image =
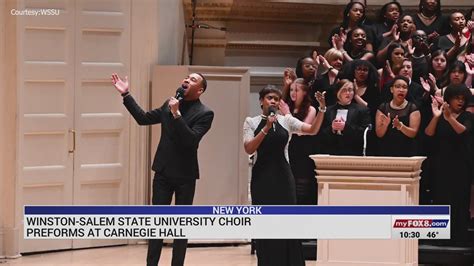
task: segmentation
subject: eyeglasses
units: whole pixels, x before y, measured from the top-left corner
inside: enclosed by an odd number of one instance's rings
[[[414,35],[413,37],[412,35],[412,39],[417,40],[427,40],[427,36],[423,35]]]
[[[369,69],[367,68],[356,68],[355,71],[360,72],[369,72]]]

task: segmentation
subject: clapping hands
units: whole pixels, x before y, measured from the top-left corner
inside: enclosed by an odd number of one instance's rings
[[[431,105],[432,109],[432,113],[434,117],[440,117],[443,111],[443,106],[445,105],[440,105],[437,99],[433,96],[431,96],[432,101]]]

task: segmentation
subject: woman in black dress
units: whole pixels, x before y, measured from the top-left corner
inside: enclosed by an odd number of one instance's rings
[[[316,91],[320,91],[322,92],[326,91],[325,98],[327,105],[332,105],[336,103],[336,99],[332,90],[332,86],[337,80],[337,75],[341,70],[343,66],[343,56],[342,52],[334,48],[330,48],[323,56],[319,55],[318,57],[320,62],[320,68],[326,70],[320,73],[316,78],[311,90],[312,103],[315,108],[317,108],[317,102],[313,96]]]
[[[393,96],[391,102],[382,103],[379,108],[376,115],[376,127],[375,129],[377,137],[380,138],[379,145],[379,154],[383,156],[412,156],[416,155],[416,144],[414,139],[417,135],[420,124],[420,112],[415,104],[406,100],[409,84],[409,80],[402,76],[396,76],[393,81],[390,90]]]
[[[431,1],[429,0],[420,0],[419,5],[419,9],[417,13],[414,17],[414,22],[418,30],[423,30],[427,34],[429,42],[436,44],[438,37],[442,35],[447,34],[449,31],[446,26],[447,22],[447,18],[441,14],[441,4],[440,0]]]
[[[314,136],[297,134],[292,134],[288,149],[290,166],[295,180],[297,205],[317,205],[317,185],[315,177],[315,165],[313,160],[308,156],[316,153],[313,141]],[[314,119],[316,115],[316,109],[311,104],[311,100],[309,96],[309,89],[302,78],[295,80],[290,86],[289,90],[283,90],[283,99],[288,105],[292,115],[299,120],[310,124]]]
[[[458,55],[464,50],[468,42],[468,38],[463,34],[463,30],[466,25],[466,21],[464,15],[460,12],[453,12],[449,17],[450,33],[442,36],[438,38],[437,48],[446,51],[448,60],[451,62],[457,60]]]
[[[405,50],[407,51],[411,48],[412,42],[411,38],[413,34],[416,30],[416,26],[414,24],[412,15],[403,15],[398,22],[397,27],[393,29],[389,32],[391,34],[382,39],[379,49],[376,56],[376,61],[378,66],[383,66],[388,58],[388,49],[390,45],[394,43],[398,43],[402,45]]]
[[[470,139],[470,132],[472,128],[471,114],[466,111],[468,100],[471,95],[470,90],[463,84],[459,85],[449,85],[444,94],[444,102],[441,106],[437,100],[433,98],[432,103],[432,110],[433,116],[429,124],[425,130],[426,135],[433,138],[433,152],[430,156],[432,161],[433,173],[432,187],[433,203],[437,205],[451,205],[451,240],[445,244],[463,245],[467,243],[468,237],[469,210],[470,198],[472,167],[472,153]]]
[[[358,59],[366,60],[370,61],[374,59],[374,53],[366,48],[368,42],[367,31],[360,27],[357,27],[347,33],[347,37],[346,39],[339,37],[334,37],[333,47],[341,51],[343,55],[344,62],[349,62]]]
[[[429,74],[431,74],[437,82],[435,83],[437,87],[436,89],[441,87],[444,83],[446,78],[445,74],[447,71],[449,64],[447,57],[446,52],[442,50],[437,50],[432,53],[430,61],[428,65],[429,70]]]
[[[369,108],[371,115],[371,120],[374,121],[376,112],[379,105],[380,105],[381,99],[380,91],[378,87],[379,77],[377,70],[370,62],[363,60],[355,60],[343,66],[343,70],[339,74],[338,79],[347,79],[355,82],[354,101],[359,104],[368,108]]]
[[[282,92],[274,86],[267,86],[259,92],[262,114],[253,118],[247,117],[244,123],[243,130],[244,149],[249,154],[255,154],[255,163],[252,169],[251,189],[252,205],[296,205],[295,185],[288,158],[288,144],[292,133],[317,134],[321,125],[325,108],[324,96],[319,92],[317,98],[320,102],[321,111],[316,116],[311,124],[305,123],[291,116],[287,105],[280,101]],[[256,245],[259,266],[299,266],[305,264],[300,240],[258,239]],[[279,107],[284,115],[271,115]]]
[[[367,7],[363,4],[358,2],[349,2],[346,6],[343,12],[343,21],[341,25],[336,27],[332,29],[328,37],[328,42],[331,47],[333,44],[333,37],[337,36],[338,37],[343,39],[347,36],[348,32],[357,28],[363,28],[367,35],[367,45],[363,48],[369,51],[374,50],[372,45],[374,38],[372,28],[365,25],[366,17],[365,12]]]
[[[401,14],[403,13],[401,5],[396,1],[392,1],[383,5],[380,10],[378,16],[378,23],[372,25],[374,36],[374,51],[378,51],[379,48],[384,48],[379,46],[384,38],[384,37],[388,37],[393,29],[394,26],[398,20]]]

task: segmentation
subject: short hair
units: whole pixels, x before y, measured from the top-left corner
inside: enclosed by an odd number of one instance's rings
[[[455,85],[452,84],[448,85],[444,93],[443,98],[445,102],[449,102],[452,99],[458,96],[463,96],[465,101],[462,110],[466,110],[468,106],[470,99],[470,97],[473,97],[471,92],[464,83],[463,84]]]
[[[407,83],[408,86],[410,83],[409,79],[403,76],[399,75],[397,75],[397,77],[396,75],[392,81],[391,80],[390,87],[392,87],[397,80],[402,80]]]
[[[450,74],[455,71],[459,71],[463,72],[464,76],[462,82],[463,84],[466,80],[468,75],[467,70],[465,65],[462,61],[456,60],[449,66],[447,73],[447,79],[449,84],[450,82]]]
[[[339,58],[343,59],[343,53],[335,48],[330,48],[324,55],[324,56],[329,63],[337,58]]]
[[[196,72],[196,74],[200,76],[202,78],[201,85],[202,83],[203,92],[205,92],[207,88],[207,81],[203,74]]]
[[[385,17],[384,16],[387,11],[389,5],[394,4],[398,7],[399,11],[399,14],[402,14],[403,12],[402,7],[400,3],[396,1],[392,1],[383,5],[380,10],[379,16],[378,18],[379,22],[383,23],[385,21]],[[401,19],[401,16],[400,17]]]
[[[334,87],[333,87],[336,98],[337,98],[338,95],[340,90],[345,86],[349,84],[352,85],[354,83],[347,79],[342,79],[338,81],[334,84]]]
[[[281,100],[282,96],[282,93],[280,89],[279,89],[274,85],[268,84],[270,85],[266,85],[265,87],[260,90],[259,95],[259,99],[262,100],[266,95],[270,93],[274,93],[278,95],[280,98]]]

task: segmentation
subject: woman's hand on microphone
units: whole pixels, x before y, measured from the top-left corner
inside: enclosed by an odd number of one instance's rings
[[[270,115],[267,117],[267,121],[266,124],[264,128],[265,132],[268,132],[272,127],[273,129],[273,125],[277,118],[277,116],[275,115]]]

